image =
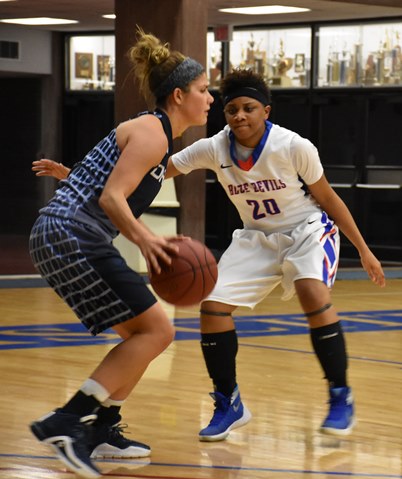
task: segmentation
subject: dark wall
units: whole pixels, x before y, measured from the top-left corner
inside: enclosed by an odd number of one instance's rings
[[[1,234],[24,234],[28,232],[36,216],[39,205],[38,192],[38,183],[31,171],[31,162],[41,155],[41,80],[37,78],[0,78],[0,94],[1,116],[0,134],[1,156],[0,194]]]
[[[113,93],[105,92],[71,92],[65,94],[63,109],[63,124],[62,131],[63,155],[62,160],[64,164],[71,167],[75,163],[82,160],[86,153],[114,128],[114,97]]]

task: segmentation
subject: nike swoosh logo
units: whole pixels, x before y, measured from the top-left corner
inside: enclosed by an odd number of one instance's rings
[[[339,334],[338,333],[337,331],[336,333],[325,335],[319,337],[320,340],[327,339],[331,339],[329,338],[335,337]]]
[[[233,165],[232,164],[228,165],[225,165],[221,164],[220,166],[222,169],[232,167]]]
[[[233,409],[236,413],[238,411],[240,406],[240,401],[237,405],[233,405]]]

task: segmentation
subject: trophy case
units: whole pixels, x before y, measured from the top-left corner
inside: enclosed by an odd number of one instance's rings
[[[210,31],[207,34],[207,53],[206,70],[211,89],[212,88],[218,87],[221,78],[222,72],[222,42],[215,40],[215,36],[214,32]]]
[[[97,34],[95,35],[81,35],[67,36],[66,41],[66,90],[99,90],[110,91],[114,90],[115,84],[115,35],[110,35]]]
[[[350,24],[331,26],[320,26],[317,32],[318,54],[318,65],[315,86],[322,87],[371,87],[402,86],[402,55],[401,46],[402,22],[381,22],[383,23],[359,24]]]
[[[316,25],[271,27],[259,27],[252,28],[234,27],[228,50],[230,67],[250,68],[264,76],[272,88],[368,87],[402,86],[402,19],[379,22],[353,22]],[[219,82],[222,60],[222,43],[215,41],[213,32],[207,32],[207,63],[211,86],[216,86]]]
[[[310,86],[311,53],[312,31],[310,26],[302,27],[276,28],[272,29],[260,28],[234,29],[229,47],[229,68],[248,68],[263,75],[272,88],[306,88]],[[216,85],[221,72],[222,52],[219,43],[214,41],[213,33],[209,32],[207,39],[207,61],[211,87]]]
[[[266,78],[269,85],[273,88],[281,87],[286,88],[305,88],[310,86],[311,44],[311,27],[302,27],[300,28],[281,28],[265,30],[234,30],[233,35],[233,45],[230,52],[230,62],[233,67],[249,68],[261,74]]]
[[[65,93],[63,99],[62,137],[63,163],[70,167],[78,161],[106,134],[114,127],[115,56],[115,37],[113,33],[107,34],[99,32],[90,34],[81,33],[67,34],[64,37],[65,65]]]

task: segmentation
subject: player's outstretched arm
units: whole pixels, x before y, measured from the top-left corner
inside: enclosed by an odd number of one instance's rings
[[[59,180],[67,178],[70,171],[70,169],[62,164],[49,159],[40,159],[32,163],[32,171],[36,172],[36,176],[51,176]]]
[[[381,287],[385,287],[385,277],[383,269],[380,262],[371,251],[362,236],[347,206],[332,188],[325,177],[324,174],[319,181],[312,185],[308,186],[311,193],[322,209],[331,217],[342,232],[351,242],[355,246],[359,253],[362,265],[365,270],[372,281]]]

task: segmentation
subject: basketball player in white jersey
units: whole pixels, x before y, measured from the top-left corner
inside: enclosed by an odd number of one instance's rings
[[[347,381],[347,356],[344,337],[339,319],[331,300],[330,292],[337,271],[339,255],[339,228],[358,250],[362,264],[372,281],[380,286],[385,286],[384,274],[380,263],[367,246],[347,207],[327,182],[317,150],[313,144],[296,133],[269,122],[270,106],[270,92],[262,77],[249,70],[235,70],[223,79],[221,89],[227,126],[212,138],[200,140],[172,157],[169,164],[167,176],[186,174],[199,168],[212,170],[239,213],[244,227],[235,231],[230,245],[219,261],[217,284],[212,293],[201,305],[201,345],[208,371],[214,386],[215,410],[210,424],[199,432],[200,441],[219,441],[225,439],[231,430],[247,423],[252,416],[241,400],[236,378],[236,356],[238,344],[235,326],[231,315],[238,305],[253,308],[280,284],[283,290],[282,300],[288,300],[296,293],[309,325],[312,345],[328,382],[330,408],[321,426],[322,432],[344,435],[351,431],[355,421],[352,393]],[[303,188],[305,184],[308,189],[308,195]]]

